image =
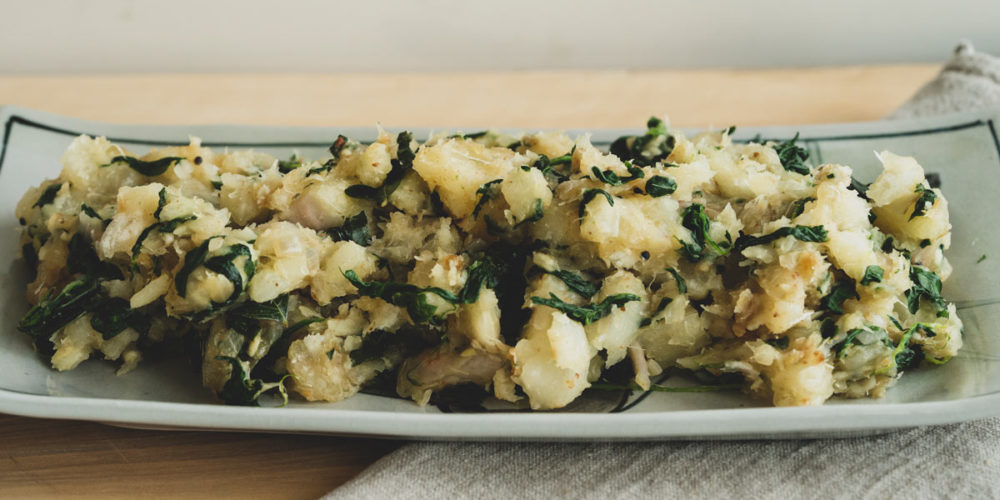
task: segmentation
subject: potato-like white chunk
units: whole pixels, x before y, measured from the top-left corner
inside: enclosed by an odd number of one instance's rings
[[[528,164],[526,158],[506,148],[496,147],[490,148],[470,140],[451,139],[436,145],[422,148],[417,152],[413,167],[431,189],[437,191],[443,204],[452,215],[458,218],[470,216],[478,199],[477,191],[482,185],[496,179],[503,179],[513,168]]]

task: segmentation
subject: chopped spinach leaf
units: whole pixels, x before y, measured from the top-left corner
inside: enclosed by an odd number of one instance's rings
[[[614,197],[609,193],[601,189],[594,188],[592,189],[588,189],[583,192],[577,215],[582,218],[584,215],[587,204],[599,195],[603,196],[606,199],[610,206],[614,206]]]
[[[872,283],[881,283],[884,275],[884,270],[880,266],[874,265],[866,266],[865,272],[860,284],[864,286],[870,285]]]
[[[42,207],[46,205],[50,204],[54,201],[56,196],[62,185],[61,183],[56,183],[50,185],[46,188],[32,207]]]
[[[613,171],[609,169],[602,172],[597,166],[593,166],[591,170],[595,178],[611,186],[616,186],[628,183],[645,177],[644,171],[640,168],[635,166],[630,162],[626,161],[625,166],[630,175],[625,177],[620,177]]]
[[[129,326],[129,321],[134,311],[130,306],[129,301],[122,298],[111,297],[97,303],[90,312],[92,312],[90,323],[93,329],[100,333],[105,340],[111,339],[120,333]]]
[[[837,331],[836,321],[832,318],[824,318],[820,325],[820,331],[821,337],[825,339],[832,338],[837,335]]]
[[[302,166],[302,162],[300,158],[294,153],[288,160],[278,160],[278,169],[282,174],[286,174]]]
[[[585,298],[590,298],[597,293],[599,287],[579,274],[573,272],[562,270],[544,271],[546,273],[556,277],[562,281],[566,286],[579,295]]]
[[[913,211],[908,220],[911,220],[917,217],[925,215],[928,208],[932,207],[937,198],[936,194],[932,189],[926,188],[921,184],[918,184],[915,189],[915,193],[919,193],[919,197],[915,203]]]
[[[687,288],[686,283],[684,279],[676,269],[672,268],[666,268],[665,270],[671,274],[675,280],[678,290],[679,294],[687,294]]]
[[[81,212],[89,217],[97,219],[105,223],[107,220],[100,216],[98,212],[94,209],[86,204],[81,204]]]
[[[908,310],[914,314],[919,310],[920,304],[922,298],[928,300],[936,307],[938,317],[948,317],[947,303],[941,295],[942,283],[938,275],[930,270],[915,265],[911,267],[909,277],[914,286],[905,292],[907,299]]]
[[[910,340],[916,331],[923,330],[927,336],[932,337],[936,335],[930,326],[923,323],[918,323],[905,331],[903,335],[893,351],[893,357],[898,371],[901,371],[915,367],[926,358],[922,346],[915,344],[911,344]]]
[[[751,246],[767,244],[784,237],[790,236],[804,242],[824,242],[828,241],[828,234],[823,225],[813,226],[796,225],[789,227],[782,227],[769,234],[762,236],[741,235],[737,240],[734,247],[739,251]]]
[[[175,288],[179,296],[182,298],[186,297],[187,285],[191,273],[204,263],[209,249],[209,245],[212,240],[222,236],[214,236],[204,240],[199,246],[191,250],[185,255],[184,262],[181,269],[175,277]]]
[[[167,202],[167,192],[165,187],[158,192],[158,202],[157,207],[153,214],[153,219],[159,220],[162,210],[165,206]]]
[[[672,194],[676,190],[677,186],[675,181],[669,177],[656,175],[658,176],[653,176],[648,179],[645,186],[645,190],[647,194],[653,197],[659,197]]]
[[[621,307],[628,302],[641,300],[637,295],[624,293],[611,295],[607,297],[600,303],[577,306],[562,301],[559,297],[551,293],[549,298],[531,297],[532,303],[543,305],[554,308],[564,313],[572,319],[585,325],[590,324],[610,314],[613,307]]]
[[[786,350],[790,343],[790,339],[787,337],[779,337],[765,340],[766,343],[779,350]]]
[[[247,283],[254,273],[256,265],[253,260],[250,248],[243,244],[237,244],[229,247],[222,253],[205,260],[203,265],[206,269],[222,275],[233,284],[233,290],[230,296],[221,304],[215,305],[228,305],[234,302],[244,290],[244,283],[243,274],[245,274]],[[242,270],[236,266],[235,261],[240,256],[247,257]]]
[[[484,184],[477,189],[476,193],[479,197],[475,206],[474,207],[472,214],[474,218],[478,216],[480,212],[487,202],[496,198],[498,189],[498,184],[502,183],[504,179],[495,179]]]
[[[623,161],[629,161],[640,166],[651,166],[658,162],[665,161],[672,151],[675,145],[675,137],[669,134],[663,121],[652,116],[648,121],[646,134],[639,136],[621,136],[610,145],[610,152]]]
[[[411,149],[412,135],[408,130],[397,135],[397,158],[391,160],[392,167],[381,186],[373,187],[362,184],[351,185],[345,191],[345,195],[355,198],[370,200],[381,206],[386,204],[392,193],[396,190],[403,179],[411,170],[415,154]]]
[[[150,161],[145,161],[132,157],[121,155],[113,157],[109,163],[103,166],[110,166],[116,163],[126,163],[130,168],[143,175],[149,177],[153,177],[161,175],[170,167],[180,161],[185,159],[181,157],[166,157]]]
[[[644,318],[640,323],[640,327],[645,327],[650,325],[655,317],[657,315],[663,311],[670,303],[672,303],[673,299],[669,297],[663,297],[660,301],[650,317]]]
[[[785,170],[803,175],[809,175],[810,169],[804,162],[808,160],[809,154],[806,149],[795,144],[799,137],[799,133],[796,133],[794,137],[790,140],[779,143],[773,147],[779,158],[780,163]]]
[[[82,274],[97,279],[123,279],[124,276],[119,268],[113,263],[101,261],[92,245],[82,233],[78,232],[73,235],[68,244],[69,257],[66,266],[70,274],[77,275]]]
[[[407,283],[388,281],[376,281],[366,282],[361,280],[353,270],[347,270],[342,273],[348,281],[357,288],[361,295],[382,299],[389,303],[405,309],[415,323],[437,325],[443,321],[443,317],[437,314],[437,307],[427,301],[429,293],[437,296],[452,304],[456,304],[460,301],[459,297],[449,291],[436,287],[420,287]]]
[[[701,261],[705,256],[706,249],[710,247],[720,256],[728,254],[731,247],[730,242],[715,242],[710,235],[711,222],[706,214],[704,205],[695,203],[687,207],[682,214],[682,226],[688,229],[691,233],[692,241],[688,242],[681,240],[682,252],[690,261],[695,262]]]
[[[325,321],[325,318],[319,317],[311,317],[299,321],[287,327],[282,334],[282,338],[286,336],[291,335],[304,328],[314,323]]]
[[[496,288],[498,281],[498,270],[491,257],[486,257],[472,263],[467,270],[467,278],[462,290],[458,294],[458,302],[468,304],[476,302],[483,287],[491,289]]]
[[[49,295],[34,306],[22,317],[17,326],[18,330],[33,337],[38,341],[48,340],[51,335],[91,309],[101,298],[101,288],[98,281],[88,276],[83,276],[70,282],[55,296]]]
[[[863,183],[856,179],[857,178],[852,177],[851,182],[848,188],[853,190],[857,192],[863,199],[868,200],[867,192],[869,185]]]
[[[803,213],[806,204],[813,201],[816,201],[816,198],[812,197],[807,197],[795,201],[792,204],[789,211],[789,218],[793,219]]]
[[[286,389],[284,386],[285,376],[276,382],[267,383],[260,379],[250,377],[250,362],[240,360],[234,357],[226,356],[217,356],[216,360],[228,361],[231,366],[231,375],[217,396],[227,404],[249,406],[257,406],[260,395],[273,390],[277,390],[283,400],[283,404],[287,404],[288,398]]]
[[[363,246],[369,246],[371,242],[371,236],[366,213],[362,211],[357,214],[346,218],[344,224],[340,227],[327,230],[327,233],[336,241],[352,241],[357,244]]]
[[[828,311],[837,314],[843,314],[843,304],[847,299],[852,298],[860,300],[860,297],[856,290],[855,284],[853,280],[847,280],[837,284],[827,295],[821,298],[820,303],[820,309]]]

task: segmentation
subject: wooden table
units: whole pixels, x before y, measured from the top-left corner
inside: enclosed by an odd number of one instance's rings
[[[367,126],[379,121],[388,126],[485,125],[520,128],[556,128],[641,127],[650,114],[669,113],[674,126],[712,126],[782,124],[875,120],[889,113],[932,77],[938,68],[929,64],[784,70],[651,72],[560,72],[327,75],[192,75],[0,76],[0,103],[20,105],[89,119],[137,123],[222,123]],[[402,443],[395,441],[333,437],[135,430],[84,422],[46,420],[0,415],[0,497],[193,497],[314,498],[353,477],[365,467]]]

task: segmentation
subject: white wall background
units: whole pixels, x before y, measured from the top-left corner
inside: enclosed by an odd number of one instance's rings
[[[237,0],[0,0],[0,73],[130,72],[483,70],[492,69],[757,67],[942,61],[961,38],[971,39],[980,51],[1000,52],[1000,1],[992,0],[844,0],[840,1],[724,0],[620,0],[616,1],[532,0],[430,0],[426,1],[386,0],[321,1]]]

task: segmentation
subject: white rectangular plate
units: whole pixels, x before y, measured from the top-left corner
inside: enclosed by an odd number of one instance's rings
[[[843,435],[1000,416],[1000,342],[992,330],[1000,316],[1000,232],[992,221],[1000,196],[1000,147],[996,127],[1000,112],[986,112],[908,121],[737,129],[736,138],[788,138],[799,131],[814,161],[850,164],[860,180],[870,183],[881,169],[872,151],[884,149],[916,157],[928,172],[938,173],[951,208],[954,244],[948,255],[956,270],[945,286],[945,296],[958,303],[965,326],[965,348],[947,365],[908,372],[882,400],[833,400],[819,408],[767,408],[737,393],[656,393],[623,401],[616,395],[590,397],[561,412],[450,413],[393,398],[362,394],[337,404],[294,402],[283,408],[224,407],[201,388],[198,373],[175,362],[149,362],[127,375],[115,377],[111,365],[94,359],[67,373],[54,372],[34,354],[27,338],[14,327],[27,308],[23,297],[28,272],[17,256],[17,224],[13,208],[28,187],[60,174],[59,156],[77,134],[103,135],[140,153],[161,145],[186,144],[192,134],[214,148],[252,148],[284,157],[296,152],[310,158],[319,158],[338,133],[363,141],[373,139],[374,130],[314,127],[120,125],[83,121],[15,107],[0,108],[3,139],[0,155],[0,264],[0,412],[39,417],[94,420],[123,425],[278,432],[329,433],[424,439],[505,439],[580,440],[781,437]],[[595,144],[605,143],[628,131],[605,130],[594,133]],[[414,136],[424,138],[429,131],[417,129]]]

